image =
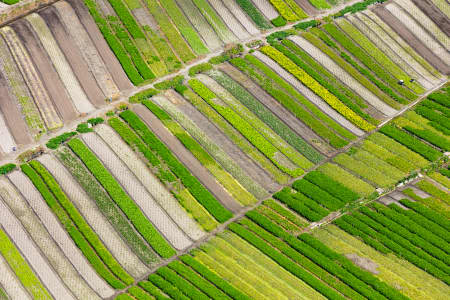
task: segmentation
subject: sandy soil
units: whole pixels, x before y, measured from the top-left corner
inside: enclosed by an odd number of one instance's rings
[[[18,145],[23,145],[31,143],[33,140],[30,135],[25,121],[22,117],[17,104],[14,98],[9,95],[7,81],[3,74],[0,73],[0,110],[2,111],[5,121],[8,126],[10,131]]]
[[[64,26],[54,8],[50,7],[40,12],[40,14],[47,24],[59,46],[64,54],[72,69],[81,86],[91,102],[97,107],[99,107],[105,104],[105,97],[96,82],[95,78],[94,78],[75,43],[69,39],[69,34],[65,31]]]
[[[435,6],[428,0],[412,0],[412,2],[426,14],[441,30],[449,36],[450,36],[450,21],[444,13]]]
[[[11,26],[16,32],[25,47],[28,51],[44,84],[58,111],[64,122],[71,121],[77,118],[78,114],[72,103],[64,86],[45,52],[41,47],[38,40],[34,35],[32,31],[24,20],[20,20],[11,25]]]
[[[309,15],[314,15],[318,14],[318,10],[307,0],[295,0],[296,3]]]
[[[388,11],[383,7],[379,6],[373,10],[376,14],[398,34],[421,56],[425,59],[440,72],[444,74],[450,74],[450,68],[438,57],[430,50],[419,40],[411,33],[409,29]]]
[[[150,129],[159,137],[180,161],[182,163],[190,170],[193,175],[199,179],[206,188],[212,192],[212,193],[225,207],[234,212],[240,211],[241,207],[222,186],[218,184],[214,178],[198,161],[166,128],[148,109],[141,105],[136,105],[133,109],[145,122]]]
[[[120,64],[106,42],[94,21],[90,15],[87,9],[81,1],[77,0],[68,0],[67,2],[72,6],[89,35],[94,44],[97,49],[115,82],[120,90],[129,89],[133,87],[131,83],[122,68]]]

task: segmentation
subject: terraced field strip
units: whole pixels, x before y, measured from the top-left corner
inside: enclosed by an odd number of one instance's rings
[[[114,290],[99,276],[83,255],[79,248],[74,243],[68,234],[64,229],[43,199],[41,195],[36,189],[30,180],[21,172],[16,171],[8,174],[8,177],[29,204],[50,234],[69,260],[84,279],[101,298],[106,298],[111,296],[114,294]]]
[[[213,9],[217,12],[234,35],[240,40],[248,39],[251,34],[247,30],[252,28],[245,28],[233,14],[235,12],[230,12],[224,4],[219,0],[208,0]],[[245,21],[245,15],[244,18]]]
[[[5,233],[9,235],[11,240],[16,245],[42,282],[51,294],[56,298],[71,299],[76,299],[66,287],[58,276],[53,270],[47,261],[45,257],[43,257],[40,251],[34,243],[20,223],[3,201],[0,201],[0,207],[2,214],[0,221],[1,224]],[[3,239],[2,244],[5,243],[7,248],[7,243]],[[4,256],[7,256],[2,250]],[[45,251],[45,248],[40,250]]]
[[[222,42],[214,30],[209,24],[207,20],[200,11],[191,0],[176,0],[177,4],[183,11],[186,16],[201,36],[206,45],[208,46],[209,50],[214,51],[222,46]]]
[[[119,90],[103,61],[90,37],[72,8],[66,1],[58,1],[53,5],[60,15],[65,27],[74,43],[76,44],[94,77],[99,86],[106,97],[112,97],[118,94]]]
[[[26,19],[32,26],[49,56],[54,66],[72,99],[74,105],[80,113],[88,113],[96,108],[89,102],[86,95],[71,68],[60,48],[58,46],[48,27],[40,16],[36,14],[32,14],[26,17]]]
[[[166,212],[159,207],[153,198],[144,187],[107,145],[107,144],[94,134],[91,133],[83,135],[83,140],[88,146],[102,161],[135,202],[146,216],[169,242],[178,250],[188,248],[192,243],[182,230],[178,227],[174,221],[167,216]]]
[[[13,59],[14,55],[12,50],[10,54],[6,40],[0,38],[0,48],[3,54],[2,57],[2,69],[11,90],[11,93],[18,105],[27,125],[28,129],[35,140],[39,138],[41,134],[45,132],[46,130],[44,123],[24,81],[18,67]],[[20,122],[15,123],[19,126],[20,130],[26,130],[25,126],[20,126]]]
[[[105,125],[98,125],[95,130],[98,135],[107,143],[116,154],[128,167],[144,186],[147,190],[154,198],[155,200],[184,232],[194,241],[202,238],[205,234],[199,227],[186,213],[180,206],[176,199],[167,191],[160,181],[156,178],[139,158],[116,134],[111,128]]]
[[[61,163],[52,156],[48,155],[40,156],[38,161],[41,162],[52,175],[57,180],[61,187],[77,208],[93,230],[97,233],[100,238],[111,253],[130,275],[135,278],[139,278],[149,270],[146,267],[121,239],[110,224],[98,210],[94,203],[88,198],[86,194]]]
[[[36,244],[47,257],[52,256],[48,261],[65,284],[71,291],[75,297],[79,298],[100,299],[98,295],[94,292],[80,275],[61,250],[47,231],[31,208],[27,204],[25,200],[6,179],[0,179],[0,196],[19,220]],[[11,294],[14,296],[17,294]]]
[[[0,111],[0,138],[2,142],[0,146],[3,152],[7,154],[11,152],[12,152],[13,148],[17,146],[9,130],[2,113]]]
[[[2,226],[0,226],[0,252],[3,257],[0,257],[1,262],[4,259],[20,281],[23,286],[29,293],[34,299],[53,299],[47,290],[43,285],[40,280],[34,273],[30,266],[22,256],[21,254],[14,244],[5,232]],[[26,236],[22,237],[26,239]]]
[[[39,110],[39,111],[47,129],[51,130],[62,126],[62,122],[58,114],[42,81],[39,76],[38,72],[27,51],[12,28],[5,26],[0,31],[5,39],[21,73],[32,96],[35,104]]]
[[[2,275],[0,278],[0,283],[2,287],[6,293],[10,298],[4,298],[7,299],[15,299],[10,295],[12,295],[18,299],[31,300],[31,296],[27,293],[19,280],[8,265],[6,260],[0,254],[0,271]]]

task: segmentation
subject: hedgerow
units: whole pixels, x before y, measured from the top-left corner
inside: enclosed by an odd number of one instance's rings
[[[141,288],[138,286],[134,286],[132,287],[131,287],[127,290],[130,295],[134,297],[130,299],[149,300],[155,299],[152,296],[147,293]]]
[[[284,165],[277,160],[276,156],[280,151],[270,143],[255,129],[251,125],[228,106],[220,105],[215,101],[216,95],[197,79],[193,79],[189,81],[189,83],[193,90],[231,124],[251,143],[278,167],[287,174],[293,177],[297,177],[303,174],[303,170],[299,168],[292,169]]]
[[[240,85],[229,77],[223,73],[214,72],[210,72],[209,75],[210,76],[226,89],[243,104],[281,137],[312,162],[316,163],[322,160],[324,157],[284,123],[252,95]],[[299,159],[297,163],[303,163],[299,166],[303,168],[308,168],[312,166],[312,163]]]
[[[179,258],[185,263],[185,264],[189,266],[199,274],[206,279],[219,288],[229,296],[233,299],[244,300],[251,300],[248,296],[244,294],[233,286],[231,285],[225,280],[212,271],[190,255],[184,255]]]
[[[163,295],[160,289],[148,281],[141,281],[137,284],[147,292],[153,296],[158,300],[167,300],[172,299]]]
[[[342,202],[324,190],[310,182],[305,179],[296,180],[292,185],[293,188],[309,197],[317,202],[321,203],[324,206],[332,211],[338,210],[344,206],[346,202]]]
[[[254,5],[251,1],[252,0],[236,0],[236,1],[239,5],[247,14],[259,28],[263,30],[272,28],[272,27],[267,21],[264,17]]]
[[[233,216],[231,212],[224,208],[204,186],[187,170],[164,144],[154,135],[137,115],[131,111],[128,110],[121,113],[120,117],[125,120],[142,139],[147,146],[158,154],[158,155],[169,167],[174,174],[181,180],[183,184],[197,200],[198,202],[202,204],[209,213],[217,220],[222,223],[224,222]]]
[[[4,175],[10,172],[16,168],[16,165],[12,163],[7,163],[9,164],[5,164],[1,166],[0,167],[0,175]]]
[[[299,52],[303,51],[297,47],[291,40],[287,40],[282,42],[285,44],[290,44],[294,53],[289,50],[288,48],[283,45],[276,43],[271,46],[275,47],[275,48],[282,53],[314,79],[321,85],[338,98],[343,103],[350,109],[361,117],[370,122],[376,125],[378,122],[368,114],[361,110],[361,108],[351,101],[347,96],[342,93],[327,80],[318,72],[306,63],[304,62],[295,54],[296,50]]]
[[[276,27],[282,27],[286,25],[287,23],[287,21],[283,16],[279,15],[279,16],[271,20],[271,23]]]
[[[292,198],[289,188],[284,188],[284,189],[274,194],[273,197],[278,200],[287,205],[288,207],[296,212],[300,215],[313,222],[315,222],[321,220],[323,216],[316,212],[312,210],[302,203]]]
[[[334,180],[320,171],[315,170],[310,172],[304,176],[304,179],[314,184],[345,203],[353,202],[353,201],[357,200],[360,196],[342,184]]]
[[[167,267],[162,267],[158,269],[156,273],[171,283],[175,286],[182,292],[190,298],[193,299],[202,299],[206,300],[209,299],[205,294],[200,291],[188,281],[181,277],[174,271],[166,266]]]
[[[450,231],[450,222],[443,216],[437,212],[419,203],[411,201],[407,199],[403,199],[399,202],[409,208],[413,209],[415,212],[421,215],[429,220],[434,223],[439,225],[443,228],[448,231]]]
[[[233,223],[229,225],[230,230],[232,231],[251,244],[265,254],[271,258],[281,266],[294,275],[305,282],[317,291],[325,296],[329,299],[345,299],[337,293],[332,289],[325,285],[319,280],[308,272],[301,268],[296,264],[292,264],[291,260],[281,253],[277,251],[266,243],[261,239],[251,232],[240,225]]]
[[[89,127],[88,123],[81,123],[77,125],[76,131],[80,133],[94,132],[93,131],[93,129]]]
[[[378,77],[388,83],[391,87],[395,87],[396,90],[405,97],[411,101],[417,97],[411,92],[404,87],[398,85],[397,80],[393,77],[384,69],[379,65],[372,60],[363,50],[354,44],[352,40],[348,37],[333,24],[327,22],[323,27],[328,33],[346,49],[359,60],[369,69],[375,73]]]
[[[256,82],[260,86],[276,100],[295,116],[309,127],[320,136],[329,142],[333,147],[338,148],[345,146],[348,143],[343,139],[339,137],[333,132],[318,120],[308,111],[289,95],[285,92],[271,80],[261,75],[242,58],[236,58],[229,61],[235,66]]]
[[[178,288],[167,281],[160,276],[154,273],[148,277],[148,280],[161,289],[162,291],[173,299],[178,300],[188,300],[191,298],[186,297]]]
[[[175,271],[179,274],[186,280],[187,280],[197,287],[201,291],[213,299],[231,299],[216,286],[207,281],[206,279],[199,275],[194,271],[181,262],[177,260],[172,262],[168,264],[168,267]]]
[[[417,139],[410,135],[398,129],[391,125],[388,125],[381,127],[380,132],[392,138],[398,142],[402,144],[413,151],[416,152],[430,161],[434,161],[438,159],[442,156],[442,153],[425,144],[421,142]]]
[[[422,129],[414,128],[410,126],[405,126],[402,128],[414,135],[426,141],[435,146],[440,148],[444,151],[446,151],[450,150],[450,142],[447,140],[438,135],[433,132],[426,129]]]
[[[72,137],[78,134],[76,133],[78,132],[67,132],[65,133],[60,135],[56,137],[50,139],[46,144],[47,147],[51,149],[56,149],[62,144],[68,140]]]
[[[276,49],[270,46],[265,46],[260,48],[261,52],[269,56],[298,79],[326,102],[334,109],[358,127],[366,131],[372,131],[375,127],[356,114],[346,106],[337,98],[310,76],[302,69],[300,68],[288,58]]]
[[[96,126],[96,125],[104,123],[104,119],[100,117],[95,117],[97,118],[91,118],[87,120],[87,123],[91,124],[92,126]]]
[[[78,139],[74,139],[69,142],[69,146],[84,163],[94,176],[98,180],[114,201],[122,210],[131,222],[149,244],[161,257],[166,258],[173,256],[176,252],[167,242],[154,227],[133,200],[126,193],[114,178],[93,153]]]
[[[212,69],[213,69],[213,65],[207,62],[205,63],[201,63],[203,64],[196,65],[190,68],[188,72],[189,76],[194,77],[196,74],[208,71]]]
[[[109,284],[116,289],[122,289],[126,287],[126,285],[112,274],[97,255],[97,254],[85,238],[72,221],[64,209],[56,199],[43,180],[30,165],[24,163],[21,167],[22,172],[28,177],[36,188],[40,193],[50,208],[54,213],[74,242],[99,275]]]

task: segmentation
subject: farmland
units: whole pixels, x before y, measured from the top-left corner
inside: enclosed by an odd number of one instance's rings
[[[410,0],[348,2],[337,0],[59,0],[28,11],[0,28],[0,153],[0,299],[444,299],[450,294],[449,223],[450,212],[449,135],[450,66],[447,10],[441,1],[427,0],[425,4]]]

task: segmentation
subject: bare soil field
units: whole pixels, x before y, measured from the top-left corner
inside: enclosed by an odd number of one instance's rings
[[[309,15],[314,15],[318,14],[318,10],[307,0],[295,0],[296,3]]]
[[[54,7],[49,7],[46,9],[39,13],[47,24],[59,46],[64,54],[81,86],[89,99],[97,108],[105,104],[105,97],[97,84],[95,79],[89,69],[80,52],[75,43],[69,40],[69,34],[65,31],[64,26],[56,12]]]
[[[69,0],[67,1],[75,11],[81,22],[91,38],[98,52],[101,56],[115,82],[120,90],[124,90],[129,89],[133,87],[131,83],[122,68],[120,64],[104,39],[97,26],[92,18],[89,13],[87,9],[81,1],[77,0]]]
[[[160,138],[173,153],[191,172],[194,176],[198,178],[205,187],[212,192],[212,193],[225,207],[234,212],[240,211],[241,207],[222,186],[218,184],[214,177],[210,174],[206,168],[202,166],[199,162],[181,143],[177,138],[173,136],[155,116],[145,107],[141,105],[137,105],[132,108],[144,121],[149,128]]]
[[[416,6],[422,10],[441,30],[449,36],[450,36],[450,21],[445,14],[441,11],[428,0],[412,0]]]
[[[450,74],[450,67],[448,66],[438,57],[411,33],[409,29],[396,18],[388,11],[383,7],[380,6],[372,10],[385,22],[398,34],[420,55],[424,58],[434,67],[440,72],[444,74]]]
[[[64,122],[71,121],[77,118],[78,114],[69,97],[66,90],[48,57],[41,47],[38,40],[34,35],[31,29],[26,24],[25,20],[20,20],[10,25],[14,29],[29,53],[50,96],[60,115]]]

